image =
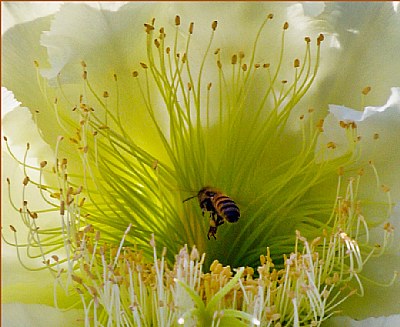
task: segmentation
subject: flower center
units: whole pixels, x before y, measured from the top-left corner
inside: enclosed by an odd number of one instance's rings
[[[155,20],[145,25],[147,62],[139,62],[140,69],[132,72],[136,93],[129,108],[121,107],[123,88],[119,77],[114,73],[114,90],[97,91],[91,81],[90,65],[81,61],[83,86],[73,99],[68,98],[60,81],[58,95],[51,104],[64,135],[58,139],[53,170],[58,179],[57,185],[45,187],[53,197],[58,197],[64,206],[69,206],[71,194],[78,189],[84,193],[85,201],[71,217],[92,225],[107,236],[111,242],[118,242],[120,235],[130,223],[136,234],[127,236],[127,244],[146,245],[150,234],[154,233],[156,239],[163,239],[167,248],[175,251],[183,244],[195,244],[214,258],[231,265],[255,265],[267,245],[271,246],[272,256],[276,259],[286,253],[288,244],[293,244],[295,229],[311,230],[316,226],[324,226],[335,194],[323,194],[317,197],[308,197],[310,193],[352,158],[353,148],[341,157],[333,159],[334,144],[329,144],[316,155],[318,137],[322,129],[322,121],[315,123],[312,110],[300,116],[295,126],[290,122],[301,99],[313,83],[318,70],[322,35],[317,38],[315,55],[310,37],[306,37],[303,59],[290,58],[292,69],[287,71],[285,62],[291,54],[286,54],[285,37],[289,30],[289,23],[284,23],[281,28],[280,49],[277,56],[269,62],[257,62],[255,58],[266,57],[260,43],[266,42],[263,32],[271,24],[273,15],[268,15],[257,32],[252,48],[248,54],[240,50],[231,55],[224,54],[223,49],[211,50],[218,23],[212,21],[209,40],[202,51],[191,53],[195,27],[192,22],[183,41],[180,16],[175,17],[175,33],[170,41],[163,26],[156,33]],[[227,223],[218,228],[217,242],[207,241],[208,219],[202,219],[199,206],[194,202],[181,204],[188,194],[195,193],[207,185],[218,187],[240,207],[241,217],[235,225]],[[139,106],[144,107],[153,124],[163,149],[157,153],[140,146],[140,141],[133,137],[122,118],[129,110],[136,111]],[[75,151],[79,156],[69,157],[68,172],[66,159],[59,158]],[[45,85],[41,85],[44,95],[49,93]]]

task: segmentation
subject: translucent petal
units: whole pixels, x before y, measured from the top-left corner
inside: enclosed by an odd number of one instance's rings
[[[3,69],[2,82],[5,87],[13,92],[16,99],[21,102],[23,107],[29,107],[33,112],[38,111],[37,119],[41,126],[49,126],[49,122],[53,116],[53,111],[42,94],[37,79],[37,72],[34,64],[34,60],[40,62],[42,66],[46,66],[47,62],[47,57],[46,50],[42,47],[38,46],[40,35],[42,31],[50,28],[51,17],[45,17],[21,24],[16,25],[7,31],[3,36],[2,69]],[[58,132],[53,128],[49,128],[47,133],[51,135],[45,139],[52,144],[56,139]],[[30,115],[27,119],[32,119]],[[46,119],[48,114],[50,119]],[[20,146],[25,146],[25,144],[20,144]]]
[[[86,4],[94,8],[101,10],[117,11],[123,6],[128,3],[130,3],[127,1],[114,1],[110,2],[87,2]]]
[[[52,152],[48,144],[43,141],[35,123],[32,117],[32,115],[28,108],[24,107],[19,107],[5,115],[3,122],[3,127],[4,135],[10,139],[11,145],[19,145],[12,150],[21,158],[21,154],[25,151],[26,145],[28,142],[33,150],[30,153],[31,157],[37,157],[41,160],[52,158]]]
[[[14,25],[34,20],[38,18],[50,15],[56,12],[61,6],[62,2],[54,1],[49,2],[4,2],[1,4],[2,8],[2,34]]]
[[[304,13],[306,16],[310,16],[314,17],[317,16],[322,13],[325,8],[325,4],[324,2],[314,1],[305,1],[300,4],[303,6]]]
[[[360,191],[374,192],[384,184],[390,187],[392,199],[396,201],[400,200],[400,172],[397,165],[400,161],[400,149],[399,145],[400,131],[398,127],[400,124],[400,88],[391,88],[392,94],[384,105],[377,107],[366,107],[363,112],[341,106],[331,105],[330,110],[331,112],[326,119],[324,125],[324,132],[320,139],[321,146],[324,146],[327,142],[332,141],[337,145],[336,156],[346,151],[348,144],[348,140],[346,136],[346,130],[339,126],[339,121],[355,121],[357,125],[357,133],[361,138],[359,142],[361,149],[360,157],[358,161],[359,168],[364,167],[367,173],[363,180],[364,185],[376,185],[376,187],[362,187]],[[379,177],[379,181],[377,181],[371,169],[368,169],[370,160],[374,164],[378,172]]]
[[[327,75],[321,83],[316,95],[327,100],[331,103],[344,104],[355,109],[360,107],[361,90],[367,86],[371,86],[372,90],[368,96],[368,104],[379,105],[389,96],[389,88],[399,84],[400,62],[397,57],[400,52],[400,12],[395,12],[391,2],[327,2],[324,12],[315,18],[317,24],[319,20],[327,21],[329,27],[325,33],[336,36],[341,46],[337,49],[335,57],[331,58],[332,75]]]
[[[331,319],[322,326],[327,327],[381,327],[385,327],[400,326],[400,314],[395,314],[397,315],[393,315],[385,317],[381,316],[382,317],[373,317],[365,319],[360,321],[354,320],[348,317],[335,317]]]
[[[17,107],[19,107],[21,103],[15,99],[14,94],[10,91],[8,90],[4,87],[1,88],[2,104],[1,110],[2,118],[3,118],[5,114],[6,114],[11,111]]]
[[[386,103],[380,107],[366,107],[364,111],[358,111],[341,106],[330,106],[330,113],[325,121],[324,132],[320,139],[322,147],[329,141],[333,141],[337,146],[339,152],[344,153],[349,141],[345,134],[349,131],[339,126],[339,121],[349,122],[354,120],[357,125],[357,135],[362,136],[359,142],[361,149],[360,155],[354,169],[364,168],[365,172],[362,177],[359,192],[364,199],[363,214],[367,217],[370,224],[374,221],[374,217],[382,214],[388,207],[381,207],[369,206],[368,203],[386,202],[393,201],[395,205],[400,200],[400,169],[399,171],[400,153],[399,141],[400,135],[400,88],[391,88],[392,93]],[[342,306],[343,311],[353,317],[361,319],[370,316],[388,315],[398,312],[398,295],[400,291],[400,283],[398,282],[388,288],[384,288],[371,282],[365,281],[365,297],[352,297]],[[386,253],[378,257],[372,257],[365,267],[363,275],[378,283],[389,285],[395,271],[400,271],[399,235],[398,235],[400,216],[399,205],[393,209],[389,222],[395,227],[393,244]],[[384,220],[378,227],[371,231],[371,244],[382,244],[382,237],[376,237],[382,233]],[[390,188],[391,201],[387,199],[387,194],[381,191],[382,184]],[[378,181],[369,163],[372,162],[377,171]]]
[[[16,259],[15,249],[6,248],[7,251],[2,270],[4,286],[3,287],[3,303],[25,303],[29,304],[37,303],[49,305],[54,305],[53,289],[54,283],[53,278],[47,270],[35,272],[26,270]],[[58,298],[60,307],[66,307],[67,305],[62,302],[64,290],[57,292],[62,296]],[[14,251],[14,258],[12,258],[12,251]],[[30,291],[27,293],[27,288]]]
[[[215,43],[223,49],[225,55],[230,56],[233,52],[250,49],[254,39],[246,36],[254,34],[268,13],[274,13],[273,28],[267,28],[264,37],[271,40],[267,42],[260,42],[260,48],[265,49],[265,56],[256,59],[261,61],[278,60],[282,25],[287,18],[290,25],[293,18],[287,15],[286,8],[290,5],[273,3],[230,3],[228,12],[226,3],[216,3],[204,10],[204,4],[159,3],[155,4],[131,3],[122,6],[116,11],[110,11],[108,6],[92,7],[86,4],[63,4],[50,26],[48,20],[23,24],[11,30],[4,38],[4,84],[12,90],[25,106],[41,112],[36,119],[45,139],[49,144],[54,144],[58,135],[53,123],[56,119],[52,105],[56,94],[47,90],[47,102],[39,89],[33,60],[38,60],[42,74],[53,81],[54,86],[58,75],[64,86],[63,92],[72,103],[78,103],[79,94],[84,94],[81,61],[86,61],[90,83],[98,94],[108,90],[111,96],[110,101],[116,102],[116,84],[113,78],[113,73],[118,75],[119,102],[121,119],[128,131],[142,147],[159,158],[163,158],[162,147],[144,106],[137,95],[139,91],[131,77],[132,70],[137,69],[141,61],[146,61],[144,23],[149,22],[155,16],[158,26],[166,26],[170,32],[166,38],[172,39],[175,14],[182,15],[182,25],[188,26],[190,21],[195,21],[192,56],[194,62],[200,63],[208,41],[211,30],[210,24],[215,18],[219,23]],[[316,35],[316,30],[308,31],[307,19],[304,24],[291,29],[285,46],[287,54],[298,49],[303,40],[304,33]],[[287,70],[292,76],[292,66],[288,65],[281,68],[285,79]],[[63,109],[64,114],[70,112],[72,107]],[[158,116],[162,115],[163,108],[160,104]],[[293,57],[287,56],[291,64]],[[44,47],[38,48],[39,43]],[[131,128],[137,126],[141,128]]]
[[[364,280],[365,294],[363,297],[353,296],[342,306],[343,313],[357,319],[363,319],[373,316],[385,316],[399,313],[399,305],[400,283],[399,278],[395,279],[394,285],[391,283],[395,277],[395,272],[400,272],[400,232],[400,204],[393,211],[393,215],[389,221],[394,228],[394,234],[388,249],[383,255],[376,257],[372,257],[366,265],[362,275],[375,282]],[[382,225],[371,231],[371,243],[382,244]],[[389,326],[397,326],[395,323]],[[382,284],[387,286],[381,287]]]
[[[27,327],[41,327],[54,326],[56,325],[61,327],[78,326],[84,326],[84,322],[82,318],[82,311],[76,309],[63,312],[53,307],[37,304],[27,304],[16,303],[12,304],[2,304],[2,325],[9,327],[18,327],[22,326]]]
[[[65,4],[56,15],[49,32],[44,32],[41,38],[41,44],[47,48],[51,64],[51,69],[42,71],[47,78],[54,78],[61,72],[63,82],[72,82],[81,81],[81,61],[84,60],[88,65],[89,72],[94,74],[94,83],[98,84],[103,83],[103,88],[108,83],[112,83],[112,73],[120,75],[124,73],[129,75],[135,64],[145,59],[146,51],[142,46],[145,36],[142,25],[149,20],[153,11],[152,7],[141,4],[132,4],[128,6],[124,6],[117,11],[105,10],[101,7],[94,8],[86,4]],[[101,75],[102,79],[98,80]]]
[[[381,112],[388,110],[392,107],[399,107],[400,101],[400,88],[393,87],[391,90],[391,95],[388,100],[386,104],[380,107],[373,107],[369,106],[365,108],[364,112],[357,111],[342,106],[330,105],[330,112],[335,115],[338,120],[346,120],[359,122],[364,121],[369,117]]]

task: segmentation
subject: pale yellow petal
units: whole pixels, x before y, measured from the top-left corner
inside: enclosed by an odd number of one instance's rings
[[[11,304],[2,304],[2,326],[7,327],[47,327],[51,326],[70,327],[84,326],[84,321],[82,318],[83,313],[82,310],[72,310],[65,312],[63,312],[53,307],[37,304],[30,304],[15,303]]]

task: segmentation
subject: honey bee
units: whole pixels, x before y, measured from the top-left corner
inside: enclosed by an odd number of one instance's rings
[[[211,212],[210,227],[207,236],[209,240],[212,236],[216,240],[216,234],[218,226],[222,225],[226,221],[230,223],[236,223],[240,217],[240,211],[237,205],[231,198],[215,188],[207,186],[200,189],[200,191],[194,196],[188,198],[183,201],[184,202],[193,198],[197,197],[199,202],[200,207],[204,216],[205,212]]]

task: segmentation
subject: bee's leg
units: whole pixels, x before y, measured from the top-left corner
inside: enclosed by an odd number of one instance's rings
[[[205,212],[213,212],[214,210],[213,204],[209,198],[206,199],[204,199],[200,204],[200,208],[201,206],[203,217],[205,214]]]
[[[224,224],[224,219],[220,216],[218,214],[216,220],[215,218],[216,226],[220,226],[220,225]]]
[[[214,215],[210,220],[210,226],[207,237],[208,237],[209,241],[211,237],[215,237],[213,238],[216,239],[217,226],[216,221],[214,219]]]
[[[216,239],[216,235],[215,237],[217,231],[217,227],[213,227],[211,225],[208,232],[208,236],[207,234],[209,241],[212,236],[215,240]]]

